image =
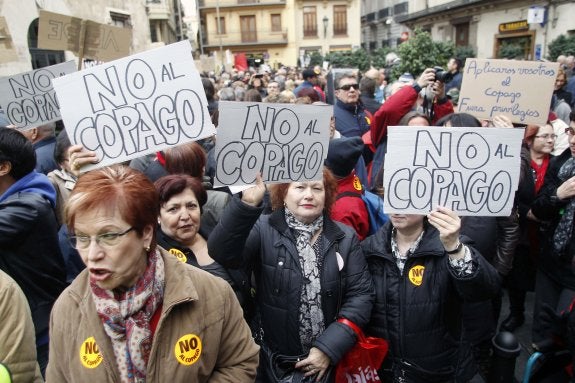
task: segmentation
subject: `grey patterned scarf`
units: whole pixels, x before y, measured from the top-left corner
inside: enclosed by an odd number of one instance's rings
[[[564,212],[555,230],[553,239],[554,249],[558,256],[562,256],[563,255],[572,236],[573,224],[575,213],[575,197],[569,199],[569,201],[565,207]],[[563,182],[575,175],[575,158],[571,157],[563,164],[558,173],[558,176]]]
[[[314,234],[323,227],[323,215],[321,215],[310,224],[301,223],[286,207],[285,212],[285,218],[288,225],[296,234],[296,242],[303,279],[303,285],[301,291],[299,314],[300,324],[300,340],[302,345],[306,351],[310,349],[312,342],[324,331],[324,320],[321,306],[320,261],[319,256],[320,252],[318,247],[312,246],[311,241]],[[319,239],[315,242],[319,246]]]

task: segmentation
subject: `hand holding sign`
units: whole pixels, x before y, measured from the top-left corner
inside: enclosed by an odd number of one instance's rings
[[[261,174],[258,172],[256,176],[256,184],[253,186],[247,189],[242,192],[242,202],[243,202],[251,206],[259,206],[262,201],[266,191],[266,186],[263,181]]]
[[[73,174],[77,177],[80,175],[82,167],[88,164],[97,164],[100,160],[95,152],[86,150],[82,145],[73,145],[68,148],[68,157],[70,162],[70,168]]]
[[[459,233],[461,225],[461,220],[455,212],[447,208],[439,206],[427,216],[429,223],[438,230],[440,239],[445,249],[449,251],[455,250],[459,243]]]

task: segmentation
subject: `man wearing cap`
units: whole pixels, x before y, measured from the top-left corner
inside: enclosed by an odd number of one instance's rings
[[[304,80],[302,84],[295,88],[293,92],[296,97],[300,97],[298,96],[299,91],[305,88],[312,88],[312,90],[317,83],[318,80],[317,76],[319,75],[312,69],[307,69],[303,70],[302,75],[303,80]]]
[[[362,185],[354,170],[354,168],[363,151],[364,145],[361,137],[353,137],[349,138],[343,137],[330,140],[327,157],[324,164],[330,169],[336,178],[338,183],[336,200],[331,209],[331,218],[336,221],[341,222],[355,229],[359,239],[362,240],[369,234],[370,225],[368,212],[361,196],[363,189]]]

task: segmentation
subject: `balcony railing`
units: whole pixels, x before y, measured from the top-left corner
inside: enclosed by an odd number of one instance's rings
[[[250,33],[246,33],[239,30],[228,31],[226,34],[219,35],[216,33],[209,33],[205,35],[204,34],[203,43],[205,47],[218,47],[221,45],[222,47],[246,44],[255,45],[282,45],[287,44],[288,40],[287,35],[287,29],[280,31],[263,30],[259,29],[258,30]]]
[[[285,5],[287,0],[199,0],[198,3],[200,8],[212,8],[221,7],[219,8],[228,7],[249,6],[272,5]]]

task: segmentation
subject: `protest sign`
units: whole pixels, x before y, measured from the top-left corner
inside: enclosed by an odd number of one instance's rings
[[[8,26],[5,18],[0,15],[0,63],[7,63],[13,61],[17,61],[18,59],[16,48],[13,43],[13,40],[10,34]]]
[[[385,200],[384,209],[385,213],[418,214],[426,214],[439,205],[453,210],[460,215],[493,216],[508,216],[511,212],[519,178],[521,146],[524,130],[520,128],[458,128],[436,127],[398,127],[389,127],[389,132],[384,176]]]
[[[215,130],[207,110],[207,101],[199,74],[195,69],[189,40],[177,43],[100,65],[56,79],[54,86],[60,103],[63,122],[72,144],[81,144],[88,150],[94,151],[101,160],[98,164],[83,167],[82,171],[125,161],[170,147],[213,135]]]
[[[131,29],[112,26],[74,17],[40,10],[38,40],[38,47],[43,49],[58,50],[68,50],[85,58],[102,61],[109,61],[129,55],[132,33]]]
[[[270,183],[281,183],[322,179],[323,164],[326,157],[329,139],[329,126],[333,108],[329,105],[306,105],[239,102],[219,102],[219,122],[215,153],[217,165],[214,186],[246,185],[254,183],[258,172],[262,173],[263,181]]]
[[[468,58],[465,65],[457,112],[463,112],[471,114],[480,119],[492,119],[495,115],[502,114],[510,118],[512,122],[524,124],[545,124],[548,118],[552,94],[559,64],[552,62],[536,62],[513,60],[495,60]]]
[[[67,62],[11,76],[0,78],[0,107],[5,113],[10,122],[18,128],[24,130],[61,119],[59,107],[59,103],[52,85],[52,79],[71,73],[75,72],[75,63],[72,61]]]

